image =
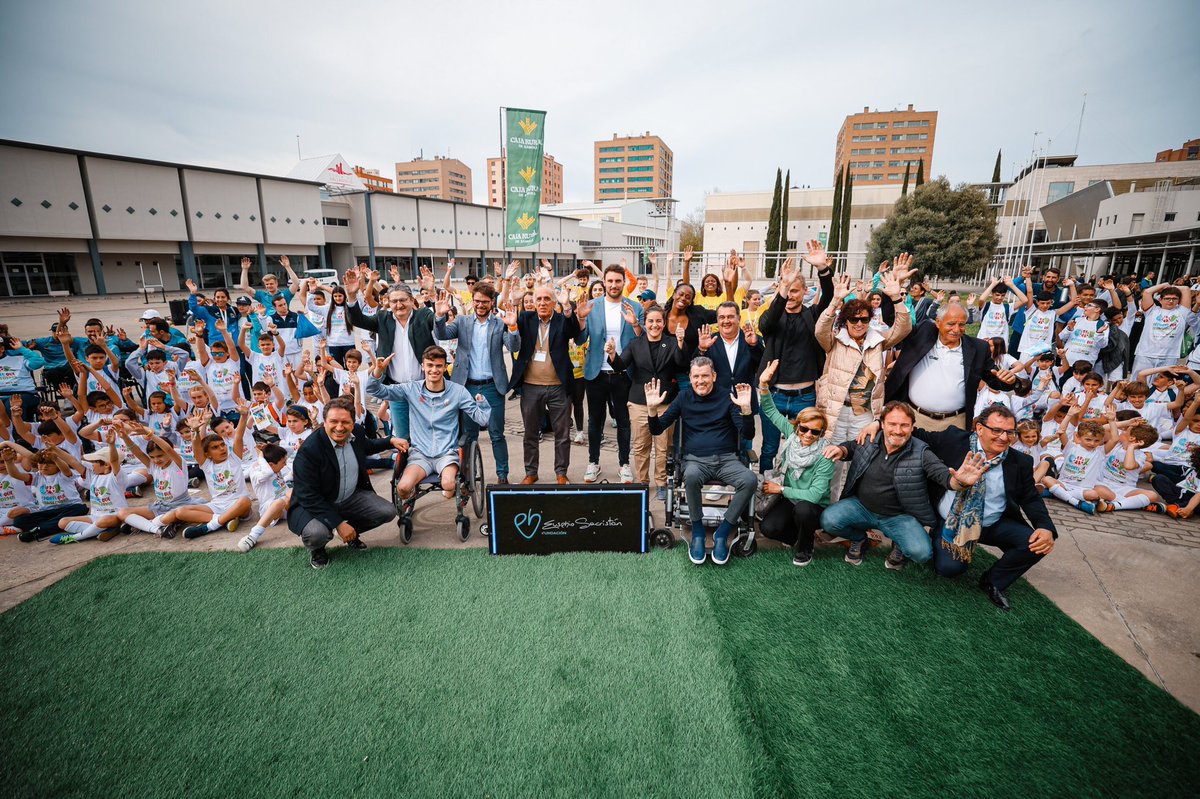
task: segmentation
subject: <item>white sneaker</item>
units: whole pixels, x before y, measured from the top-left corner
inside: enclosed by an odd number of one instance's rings
[[[599,464],[591,463],[588,466],[585,472],[584,481],[586,483],[594,483],[602,473]]]
[[[247,552],[255,546],[257,542],[257,538],[252,535],[247,535],[240,540],[237,545],[239,550],[244,553]]]
[[[580,444],[584,443],[584,432],[581,430],[577,431],[573,438],[573,442],[576,444]]]
[[[626,464],[620,467],[620,478],[622,483],[629,484],[633,482],[633,474],[630,466]]]

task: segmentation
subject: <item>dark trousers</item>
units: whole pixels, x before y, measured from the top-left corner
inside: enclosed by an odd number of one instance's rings
[[[523,451],[526,476],[537,476],[540,461],[539,444],[539,431],[543,416],[548,412],[554,432],[555,474],[565,477],[569,466],[570,454],[570,402],[567,391],[562,385],[547,386],[530,384],[524,384],[521,388],[520,405],[524,428]]]
[[[397,509],[391,502],[368,490],[356,490],[347,500],[336,507],[338,511],[355,529],[360,535],[383,524],[397,516]],[[300,535],[305,547],[310,550],[323,549],[332,539],[335,532],[315,517],[300,532],[293,529],[293,533]]]
[[[584,411],[585,389],[585,381],[577,379],[572,382],[571,397],[571,403],[575,428],[579,431],[584,430]]]
[[[601,371],[594,379],[586,381],[586,393],[588,404],[588,417],[589,463],[598,463],[600,455],[600,442],[606,417],[606,411],[611,410],[617,426],[618,459],[620,465],[629,465],[631,435],[628,408],[628,402],[631,380],[623,373],[605,372]]]
[[[1179,504],[1182,493],[1177,484],[1183,480],[1186,472],[1185,467],[1172,464],[1162,463],[1156,460],[1152,465],[1151,485],[1167,504]]]
[[[21,397],[22,401],[22,416],[25,421],[29,422],[33,422],[38,419],[37,412],[37,406],[40,401],[39,395],[35,392],[23,392],[20,391],[1,394],[0,399],[3,403],[6,411],[11,419],[11,407],[10,403],[12,395],[17,395]],[[31,446],[33,442],[29,442]]]
[[[58,523],[60,519],[76,516],[88,516],[88,507],[81,503],[74,503],[64,506],[36,511],[16,517],[12,522],[13,526],[25,532],[34,531],[39,539],[59,532]]]
[[[794,503],[781,496],[761,520],[760,530],[766,537],[794,546],[797,550],[809,552],[813,551],[815,534],[820,525],[820,519],[823,507],[802,499]]]
[[[1002,591],[1006,589],[1030,568],[1044,557],[1029,550],[1029,539],[1034,531],[1029,525],[1002,517],[996,524],[982,529],[978,543],[1003,549],[1003,556],[983,575],[983,579]],[[950,551],[941,545],[940,527],[936,527],[937,535],[933,545],[935,570],[940,576],[955,577],[965,572],[969,564],[952,558]]]

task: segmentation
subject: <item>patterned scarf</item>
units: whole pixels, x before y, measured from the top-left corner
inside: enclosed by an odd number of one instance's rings
[[[788,436],[783,445],[779,454],[780,460],[784,468],[785,480],[790,478],[792,482],[798,481],[803,471],[822,457],[827,441],[820,437],[815,438],[814,443],[808,447],[804,446],[797,435],[793,434]]]
[[[987,472],[1003,463],[1008,449],[990,463],[985,463],[982,476],[973,486],[957,492],[944,524],[941,537],[941,547],[949,551],[953,559],[969,564],[972,560],[974,547],[981,534],[981,519],[984,508],[986,489],[985,485]],[[982,454],[977,435],[972,433],[970,437],[970,452]]]

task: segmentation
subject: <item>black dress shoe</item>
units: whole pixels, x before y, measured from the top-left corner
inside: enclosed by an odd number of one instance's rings
[[[328,566],[330,560],[325,548],[312,550],[310,558],[310,564],[313,569],[322,569]]]
[[[990,602],[991,602],[1003,611],[1011,611],[1011,603],[1003,592],[990,583],[985,580],[981,580],[979,585],[981,590],[985,593]]]
[[[357,550],[365,550],[367,547],[366,543],[359,536],[348,542],[346,547]]]

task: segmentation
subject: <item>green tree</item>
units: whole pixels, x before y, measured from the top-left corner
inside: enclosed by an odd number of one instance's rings
[[[907,196],[908,192],[911,168],[911,160],[906,163],[906,171],[904,177],[902,189],[902,197]]]
[[[776,258],[775,252],[779,249],[780,229],[779,220],[782,198],[782,170],[777,168],[777,174],[772,203],[768,221],[765,245],[766,254],[765,270],[768,277],[774,277]]]
[[[679,245],[681,250],[690,246],[697,252],[703,252],[704,228],[704,207],[702,204],[693,211],[680,219],[680,236]]]
[[[853,177],[848,171],[843,186],[843,197],[841,205],[840,243],[838,249],[844,253],[848,251],[851,223]],[[848,258],[848,256],[844,256],[844,264]]]
[[[898,200],[883,223],[874,230],[868,246],[868,263],[877,264],[902,252],[912,254],[914,266],[925,275],[950,278],[972,275],[987,264],[993,255],[998,242],[995,220],[983,190],[962,185],[953,189],[945,177],[940,177],[914,189],[913,193]]]
[[[780,220],[779,250],[783,251],[788,249],[788,221],[790,194],[790,168],[785,175],[783,186]]]
[[[920,188],[925,182],[923,167],[923,160],[919,160],[918,165],[915,183],[915,188]]]
[[[838,172],[834,191],[832,215],[829,233],[825,248],[830,251],[837,251],[840,241],[841,217],[841,208],[844,168]]]

